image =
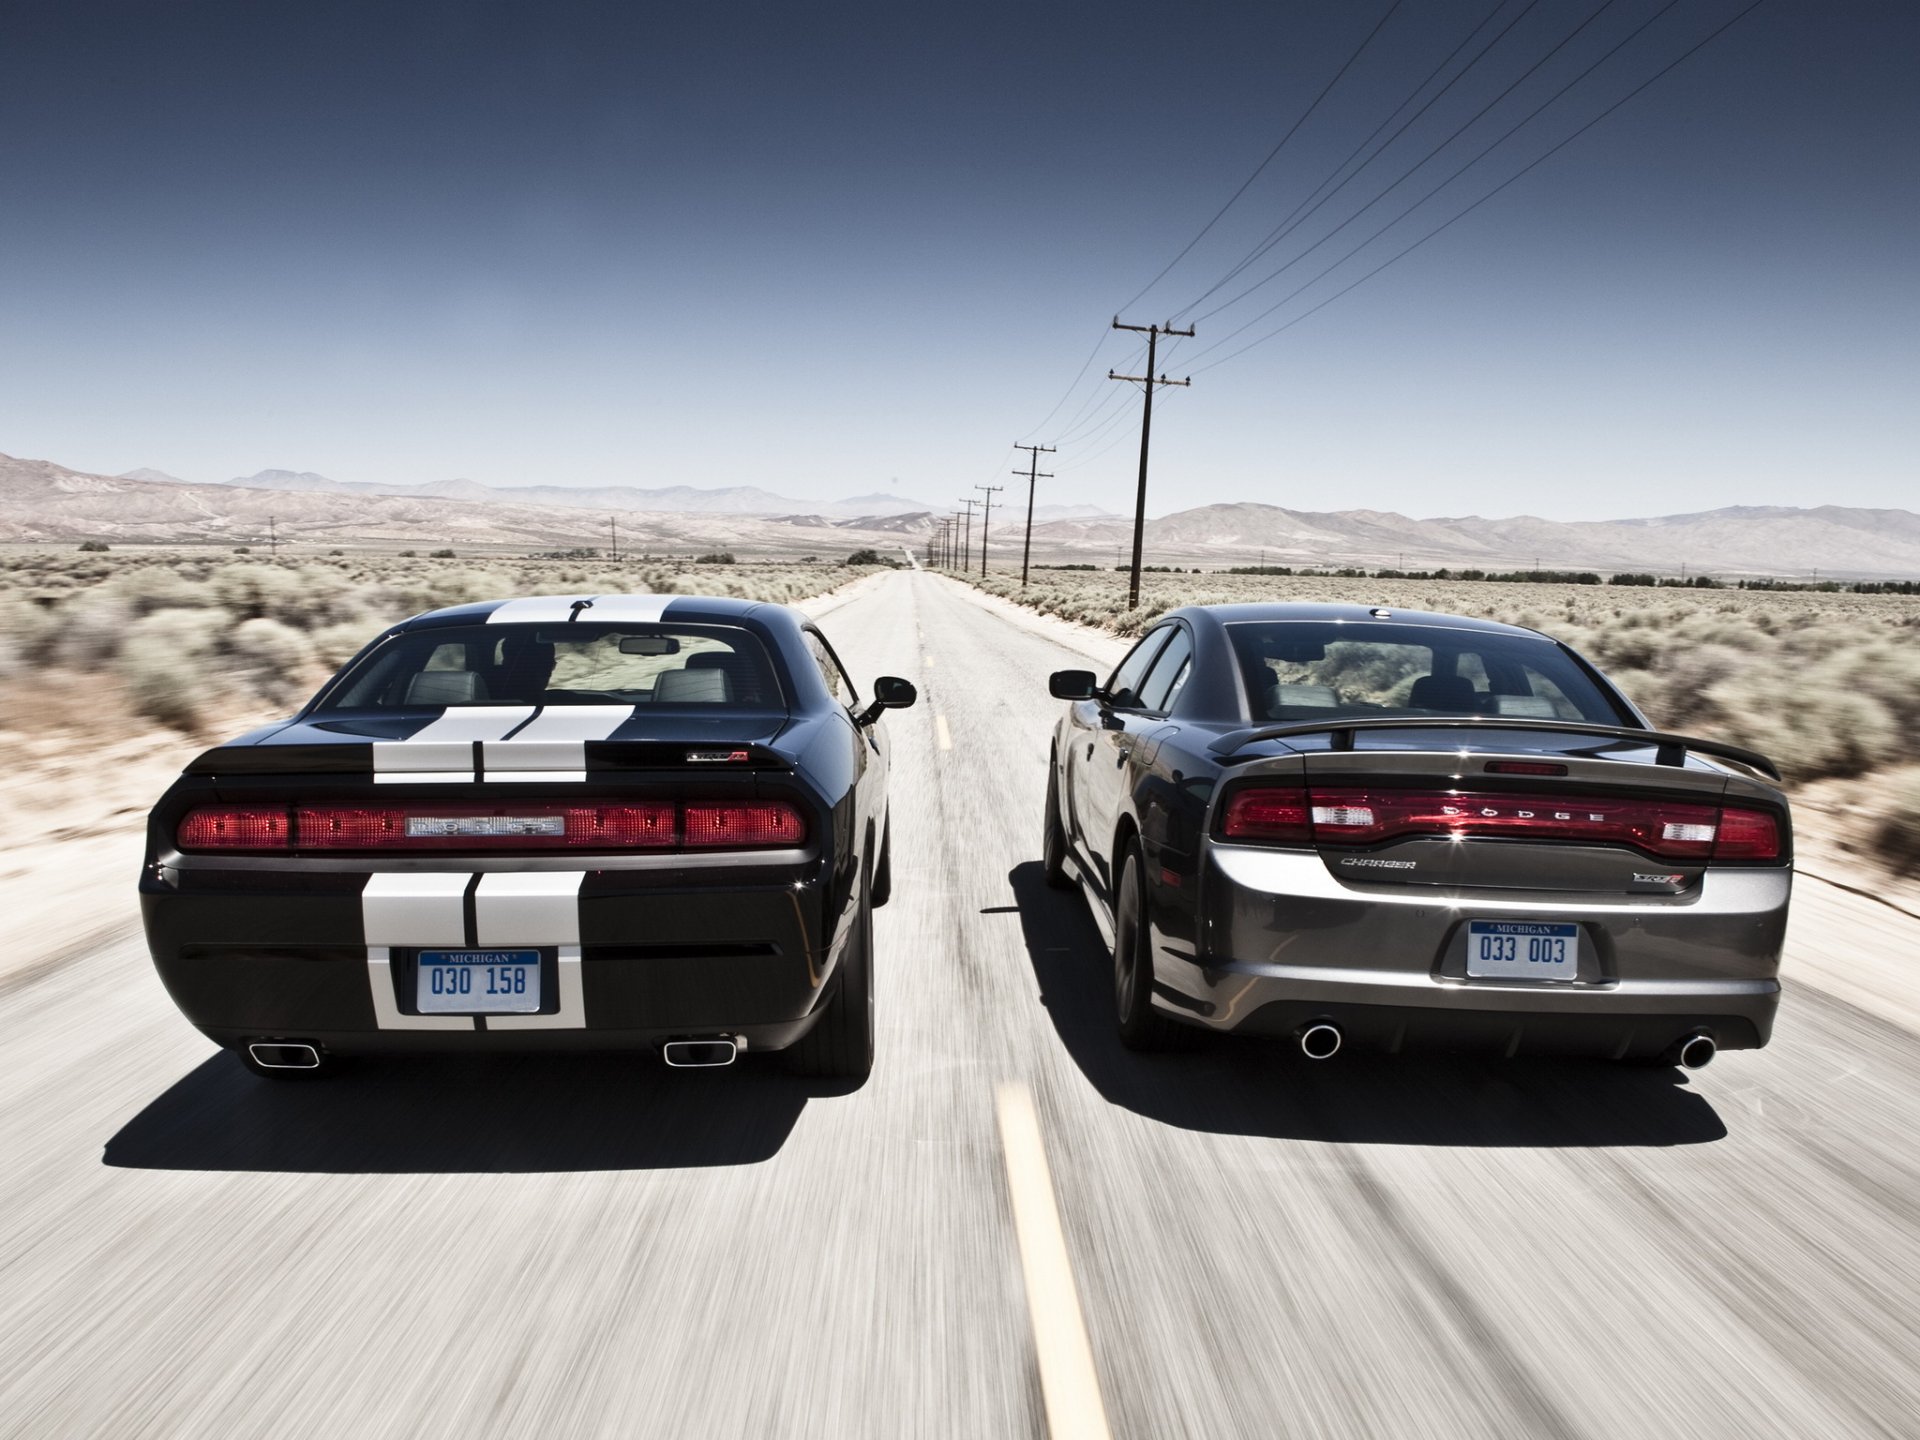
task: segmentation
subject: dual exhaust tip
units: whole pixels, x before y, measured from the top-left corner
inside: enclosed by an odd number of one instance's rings
[[[1329,1022],[1321,1021],[1307,1024],[1296,1031],[1295,1038],[1302,1055],[1311,1060],[1327,1060],[1336,1055],[1345,1041],[1341,1028]],[[1684,1038],[1667,1053],[1667,1060],[1689,1070],[1701,1070],[1711,1063],[1717,1053],[1717,1043],[1710,1034],[1697,1033]]]
[[[249,1057],[259,1068],[276,1070],[318,1070],[322,1064],[320,1049],[312,1043],[291,1041],[253,1042],[246,1047]]]
[[[661,1048],[664,1061],[670,1068],[711,1068],[732,1065],[742,1047],[735,1037],[728,1036],[668,1041],[663,1043]]]

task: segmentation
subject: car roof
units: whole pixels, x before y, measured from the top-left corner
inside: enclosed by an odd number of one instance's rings
[[[1168,613],[1168,618],[1179,617],[1194,621],[1222,625],[1250,622],[1386,623],[1399,625],[1463,630],[1541,638],[1539,631],[1485,619],[1387,606],[1308,602],[1258,602],[1181,607]]]
[[[483,623],[551,623],[568,621],[577,612],[581,620],[603,619],[606,623],[735,622],[747,619],[798,626],[801,618],[782,604],[724,596],[711,596],[616,594],[590,592],[568,595],[524,596],[466,603],[425,612],[397,624],[390,633],[452,625]],[[514,610],[494,617],[510,605]]]

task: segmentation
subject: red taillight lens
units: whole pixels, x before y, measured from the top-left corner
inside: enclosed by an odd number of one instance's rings
[[[1307,798],[1304,789],[1250,786],[1237,791],[1229,798],[1221,826],[1222,836],[1228,839],[1285,843],[1310,844],[1314,836],[1309,822]]]
[[[285,809],[253,807],[205,807],[191,811],[179,824],[176,835],[177,847],[183,851],[246,851],[287,849],[290,842],[289,816]]]
[[[668,802],[642,804],[575,806],[533,805],[496,808],[424,806],[307,806],[296,811],[296,846],[307,850],[558,850],[644,848],[670,848],[676,841],[677,806]]]
[[[1311,795],[1313,831],[1320,844],[1369,844],[1411,835],[1490,837],[1625,844],[1665,859],[1708,858],[1713,852],[1718,808],[1709,805],[1561,796],[1377,791],[1354,789],[1315,789]]]
[[[707,848],[793,846],[805,839],[805,822],[796,807],[780,802],[745,804],[689,804],[684,807],[685,830],[684,843],[689,847]]]
[[[230,852],[289,849],[338,853],[591,851],[791,847],[805,842],[807,825],[799,809],[782,801],[741,804],[663,802],[621,804],[458,806],[431,805],[297,806],[291,810],[260,807],[208,807],[192,811],[178,827],[177,842],[181,851]]]
[[[1373,845],[1407,837],[1500,838],[1628,846],[1664,860],[1774,861],[1783,854],[1779,823],[1772,812],[1692,803],[1570,796],[1374,790],[1365,788],[1315,788],[1310,791],[1253,785],[1230,795],[1219,826],[1222,839],[1255,842],[1349,846]]]
[[[1718,835],[1713,850],[1713,860],[1778,860],[1782,852],[1780,831],[1775,815],[1766,811],[1726,808],[1721,811]]]

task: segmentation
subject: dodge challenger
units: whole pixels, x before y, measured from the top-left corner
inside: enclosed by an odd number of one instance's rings
[[[881,676],[865,703],[819,628],[788,607],[736,600],[643,595],[529,597],[441,609],[395,624],[355,657],[297,714],[200,754],[154,806],[139,886],[148,945],[164,986],[189,1020],[263,1077],[321,1076],[355,1054],[654,1049],[671,1065],[725,1065],[742,1051],[785,1051],[803,1073],[863,1077],[873,1058],[871,911],[889,892],[888,748],[877,718],[916,699],[908,681]]]

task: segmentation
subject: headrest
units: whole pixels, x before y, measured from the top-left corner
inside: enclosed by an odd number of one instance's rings
[[[657,703],[694,703],[725,704],[731,700],[731,687],[725,670],[684,668],[661,672],[654,683],[653,700]]]
[[[1471,681],[1461,676],[1426,675],[1416,679],[1411,686],[1408,701],[1409,707],[1450,712],[1471,712],[1477,709],[1477,692]]]
[[[407,688],[406,701],[407,705],[452,705],[472,703],[488,698],[480,676],[472,671],[426,671],[413,676]]]

